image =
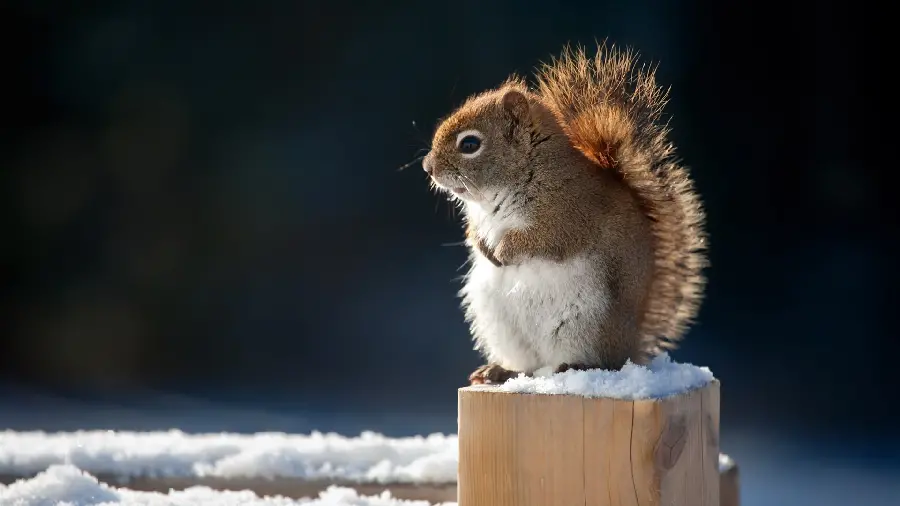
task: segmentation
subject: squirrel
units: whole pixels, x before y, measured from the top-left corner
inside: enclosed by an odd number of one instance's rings
[[[645,364],[661,351],[674,349],[696,317],[705,287],[706,248],[705,212],[686,168],[676,158],[667,123],[660,121],[669,93],[656,85],[655,67],[637,66],[638,56],[632,49],[621,50],[602,42],[592,57],[584,49],[565,46],[561,54],[539,67],[533,89],[515,73],[497,88],[470,97],[444,120],[439,122],[422,164],[433,189],[447,195],[463,209],[470,266],[459,294],[475,345],[487,361],[468,377],[470,384],[501,383],[521,373],[597,369],[617,370],[627,363]]]

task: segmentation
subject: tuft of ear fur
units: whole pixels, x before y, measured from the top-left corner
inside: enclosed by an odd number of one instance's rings
[[[636,68],[637,57],[630,51],[621,51],[602,43],[593,58],[586,56],[583,47],[576,50],[567,47],[559,57],[544,65],[537,77],[539,99],[551,109],[574,146],[601,170],[615,170],[637,198],[650,220],[655,243],[655,269],[642,329],[645,353],[652,354],[673,348],[696,316],[706,282],[701,270],[707,265],[706,255],[705,215],[687,172],[674,158],[674,148],[667,138],[668,126],[660,120],[668,93],[655,84],[654,69]]]
[[[501,99],[503,110],[506,116],[507,126],[505,134],[508,141],[515,141],[517,134],[531,129],[531,112],[527,96],[521,91],[514,87],[506,90]]]
[[[529,112],[529,107],[528,100],[524,94],[519,91],[514,89],[510,89],[503,94],[502,102],[504,110],[512,120],[521,123],[528,119]]]

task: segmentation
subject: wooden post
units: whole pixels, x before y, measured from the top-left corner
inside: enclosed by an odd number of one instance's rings
[[[719,474],[720,472],[720,506],[740,506],[740,491],[739,469],[736,463],[729,457],[722,455],[720,459]]]
[[[719,506],[719,382],[714,380],[705,386],[676,396],[649,400],[622,400],[565,395],[546,395],[505,393],[492,386],[475,386],[459,389],[459,457],[458,496],[459,506],[671,506]]]

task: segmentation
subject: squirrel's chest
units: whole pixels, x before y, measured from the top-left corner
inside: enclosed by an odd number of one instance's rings
[[[499,303],[517,304],[539,302],[551,309],[568,300],[584,285],[589,284],[594,274],[589,263],[583,259],[575,259],[562,263],[544,260],[532,260],[520,265],[497,267],[479,256],[475,259],[473,268],[467,280],[467,286],[476,291],[478,296],[494,299]]]
[[[578,345],[579,332],[596,328],[596,318],[600,318],[608,305],[607,295],[599,262],[587,257],[578,257],[562,262],[534,260],[515,266],[497,267],[477,254],[462,292],[468,318],[471,322],[477,343],[496,359],[523,371],[543,366],[557,356],[568,356],[567,349]]]

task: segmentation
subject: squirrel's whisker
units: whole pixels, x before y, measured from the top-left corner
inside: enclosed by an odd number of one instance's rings
[[[467,176],[460,173],[461,181],[468,191],[472,194],[472,188],[471,190],[465,181],[468,181],[472,186],[477,194],[476,196],[481,200],[484,200],[484,195],[475,183]]]
[[[475,196],[480,199],[481,197],[473,192],[473,189],[469,187],[465,180],[461,179],[460,178],[460,183],[466,188],[467,192]],[[453,198],[457,199],[459,201],[461,200],[458,196],[454,195]]]
[[[401,166],[396,170],[401,171],[413,165],[422,161],[425,157],[425,155],[420,155],[422,156],[418,156],[410,162]]]

